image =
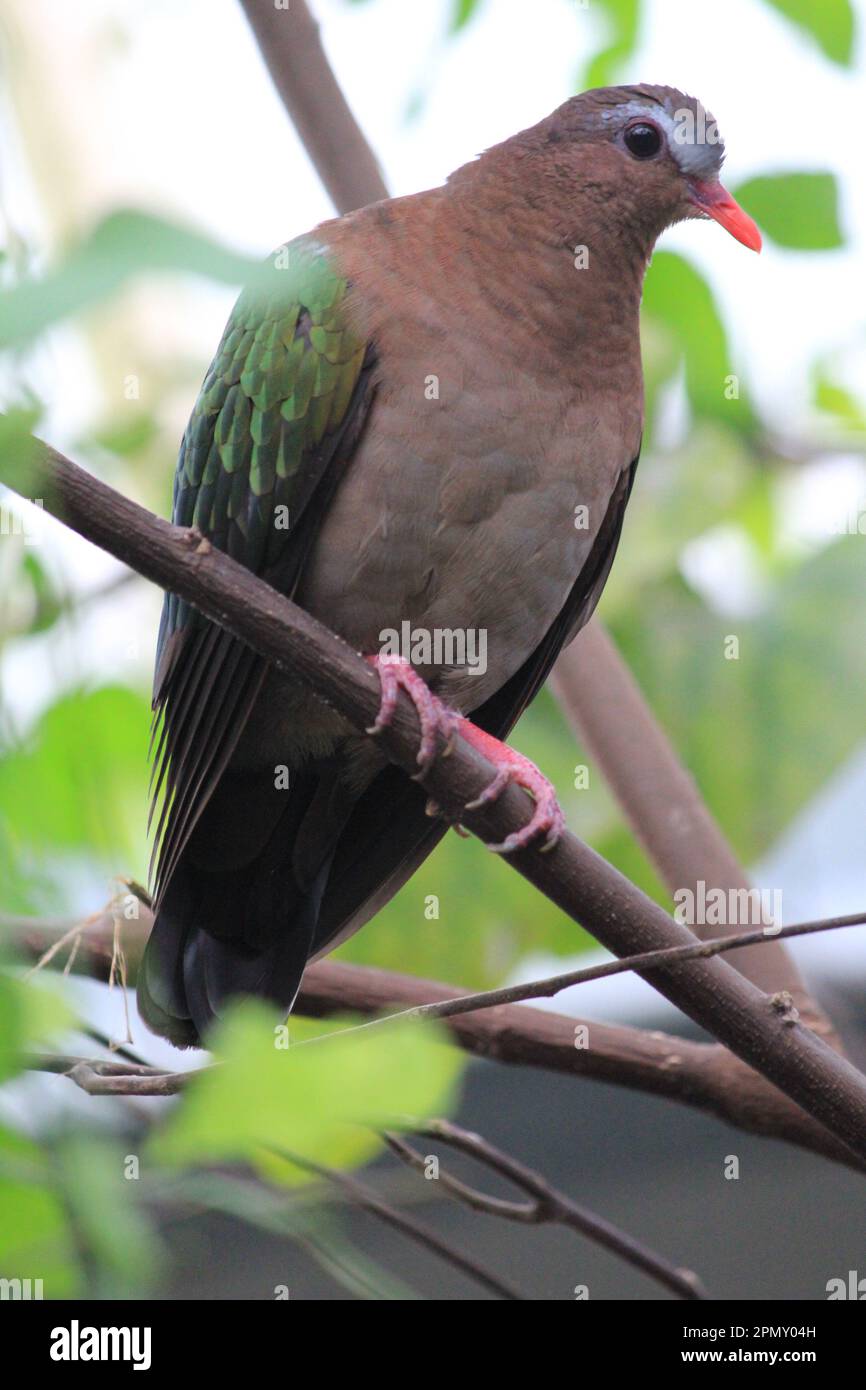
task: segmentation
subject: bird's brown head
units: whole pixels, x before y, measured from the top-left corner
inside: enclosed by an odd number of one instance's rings
[[[484,155],[498,164],[507,151],[529,200],[537,207],[547,207],[565,236],[581,238],[581,220],[589,217],[601,230],[628,235],[649,250],[665,227],[687,218],[712,217],[745,246],[759,252],[762,240],[757,226],[724,188],[719,178],[725,150],[715,120],[696,99],[668,86],[640,85],[595,89],[570,99],[543,121]]]

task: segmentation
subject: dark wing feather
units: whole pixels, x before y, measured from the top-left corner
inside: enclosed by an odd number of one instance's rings
[[[366,418],[372,396],[372,350],[351,330],[342,311],[347,287],[320,246],[303,239],[282,249],[268,271],[240,296],[207,375],[182,442],[174,483],[173,519],[177,525],[195,526],[215,545],[286,593],[292,594],[320,522]],[[267,666],[257,654],[200,615],[176,595],[166,595],[158,643],[154,695],[156,749],[154,806],[161,804],[154,849],[156,900],[160,902],[196,825],[232,755],[262,685]]]

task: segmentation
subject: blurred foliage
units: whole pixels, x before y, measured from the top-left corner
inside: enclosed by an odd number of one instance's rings
[[[197,275],[235,285],[256,273],[257,263],[223,248],[208,237],[138,210],[121,210],[105,218],[81,244],[71,249],[57,268],[36,279],[25,279],[4,294],[0,333],[0,349],[21,344],[53,324],[106,299],[132,278],[145,272],[171,271]]]
[[[640,0],[601,0],[596,8],[601,11],[607,29],[606,44],[593,58],[586,68],[580,86],[590,88],[614,85],[620,65],[632,54],[637,46],[640,16]]]
[[[863,739],[858,691],[866,678],[866,615],[862,602],[862,536],[829,534],[821,546],[791,548],[782,521],[784,491],[797,464],[779,456],[758,401],[744,388],[727,329],[725,309],[701,271],[682,255],[657,252],[646,280],[643,328],[647,407],[643,462],[602,611],[656,713],[694,774],[711,808],[747,864],[765,851]],[[296,1239],[356,1296],[412,1298],[416,1295],[348,1244],[336,1213],[325,1216],[292,1153],[337,1166],[359,1166],[378,1150],[369,1122],[398,1112],[428,1115],[454,1107],[464,1058],[426,1027],[348,1033],[295,1018],[288,1051],[276,1046],[271,1021],[253,1004],[233,1011],[213,1041],[221,1065],[195,1078],[181,1102],[161,1109],[150,1139],[118,1139],[98,1123],[109,1101],[93,1101],[27,1135],[9,1123],[0,1130],[0,1277],[43,1277],[47,1295],[126,1295],[152,1288],[161,1267],[151,1208],[195,1202]],[[0,698],[0,914],[98,910],[116,874],[144,875],[149,696],[143,675],[115,648],[100,652],[100,676],[83,680],[68,656],[84,606],[50,545],[35,546],[6,527],[0,535],[0,655],[5,673],[48,656],[52,693],[27,709]],[[230,285],[249,275],[253,263],[203,236],[145,211],[121,210],[107,217],[40,274],[37,250],[14,239],[0,249],[0,335],[13,409],[0,418],[0,449],[26,470],[28,440],[44,413],[28,379],[31,354],[55,345],[57,324],[80,334],[136,282],[150,288],[179,273]],[[340,952],[356,960],[478,987],[500,983],[533,953],[569,956],[589,943],[580,930],[479,844],[449,835],[396,898]],[[207,364],[169,357],[153,366],[150,395],[94,409],[75,446],[82,459],[151,506],[166,506],[179,430],[165,403],[177,391],[187,405]],[[515,742],[555,780],[570,825],[613,863],[666,904],[667,897],[590,760],[568,731],[553,699],[544,693],[523,721]],[[827,171],[758,174],[734,190],[775,245],[803,253],[843,246],[837,183]],[[75,1024],[56,987],[8,962],[0,974],[0,1079],[18,1078],[31,1048],[61,1044]],[[735,536],[759,582],[753,608],[734,617],[688,580],[688,547]],[[842,448],[865,449],[866,406],[845,382],[845,344],[815,362],[811,384],[818,427]],[[638,46],[645,9],[635,0],[596,0],[595,53],[582,55],[581,86],[616,82]],[[852,63],[854,25],[848,0],[763,0],[837,65]],[[461,34],[494,0],[452,0],[443,13],[448,37]],[[155,630],[129,634],[147,650],[155,637]],[[669,421],[672,409],[684,419],[673,443]],[[731,635],[740,642],[737,660],[725,655]],[[142,1172],[134,1181],[125,1170],[138,1155]]]
[[[465,27],[479,8],[480,0],[451,0],[451,13],[449,23],[449,32],[454,35]]]
[[[282,1045],[283,1028],[274,1028],[272,1013],[256,1000],[239,1004],[209,1042],[218,1067],[209,1068],[192,1082],[188,1096],[150,1146],[151,1153],[163,1162],[187,1164],[244,1160],[281,1182],[308,1181],[308,1171],[291,1162],[291,1155],[337,1168],[356,1165],[374,1155],[381,1143],[369,1124],[387,1125],[408,1114],[425,1119],[450,1108],[460,1067],[459,1054],[429,1025],[402,1023],[340,1034],[339,1024],[330,1019],[326,1027],[295,1018],[291,1022],[291,1046]]]
[[[795,173],[753,178],[739,184],[734,190],[734,195],[759,223],[763,231],[780,246],[800,250],[826,250],[838,248],[844,244],[844,237],[839,223],[837,182],[829,173]]]
[[[72,1020],[72,1014],[62,998],[58,981],[43,977],[35,981],[23,981],[8,969],[0,969],[0,1081],[4,1081],[20,1070],[26,1053],[40,1044],[44,1045],[58,1039]]]
[[[61,1196],[54,1181],[50,1155],[46,1147],[6,1128],[0,1128],[0,1265],[1,1277],[12,1279],[41,1279],[46,1297],[63,1298],[78,1293],[80,1285],[75,1267],[74,1237]]]
[[[731,428],[754,432],[755,420],[745,392],[738,386],[735,393],[726,389],[730,377],[734,376],[725,330],[711,289],[703,275],[683,257],[671,252],[659,251],[654,254],[645,284],[643,304],[645,313],[673,338],[676,367],[682,366],[690,405],[696,417],[703,420],[715,419]],[[652,429],[652,415],[647,422]]]
[[[43,906],[63,907],[63,887],[70,855],[89,862],[96,881],[106,881],[124,869],[143,877],[146,863],[142,817],[150,711],[148,701],[141,693],[122,686],[106,686],[90,691],[71,691],[51,704],[16,746],[7,746],[0,761],[0,843],[25,854],[38,872]],[[44,903],[45,883],[54,880],[57,884],[52,903]]]
[[[853,56],[855,27],[854,9],[849,0],[820,0],[819,4],[811,0],[767,0],[768,4],[791,21],[817,42],[826,56],[841,65],[850,65]]]

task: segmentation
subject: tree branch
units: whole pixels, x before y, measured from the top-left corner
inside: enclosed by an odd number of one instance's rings
[[[542,979],[473,993],[446,1002],[423,1005],[382,1017],[365,1027],[380,1026],[410,1017],[445,1019],[502,1005],[548,998],[581,984],[630,972],[643,973],[659,966],[692,959],[708,959],[717,955],[762,945],[769,939],[765,928],[686,945],[645,952],[619,960],[603,962]],[[778,934],[788,938],[866,924],[866,915],[861,913],[845,917],[830,918],[794,924],[781,928]],[[779,1007],[787,1008],[789,996],[780,991],[774,998],[779,1001]]]
[[[272,0],[240,0],[274,84],[334,205],[343,212],[389,197],[377,160],[351,111],[323,50],[317,22],[303,0],[292,0],[289,8],[276,8]]]
[[[540,1173],[525,1166],[481,1137],[446,1120],[437,1120],[421,1126],[404,1126],[413,1133],[445,1143],[482,1164],[526,1193],[531,1201],[519,1203],[491,1196],[440,1170],[437,1181],[455,1198],[476,1211],[522,1223],[562,1225],[606,1249],[685,1299],[694,1300],[708,1297],[701,1282],[692,1271],[676,1267],[648,1247],[551,1186]],[[428,1158],[408,1144],[402,1135],[388,1131],[384,1137],[392,1152],[416,1171],[426,1175]]]
[[[313,618],[191,530],[173,527],[86,473],[47,445],[34,441],[16,460],[0,459],[0,479],[29,496],[42,496],[45,509],[161,586],[179,594],[279,668],[300,679],[360,731],[374,723],[380,700],[378,679],[368,663]],[[653,986],[773,1083],[865,1160],[866,1156],[866,1078],[798,1021],[795,1010],[761,992],[719,957],[654,968],[643,973]],[[509,856],[509,863],[617,956],[696,943],[694,936],[572,834],[566,833],[551,853],[534,846]],[[511,785],[499,799],[470,812],[463,810],[490,782],[494,769],[459,737],[449,756],[438,759],[423,782],[436,803],[488,842],[500,842],[527,821],[532,804],[526,793]],[[418,719],[412,702],[401,692],[392,725],[379,736],[384,753],[411,774],[417,769]]]
[[[317,1175],[332,1184],[353,1202],[416,1243],[434,1253],[496,1296],[508,1300],[522,1300],[523,1296],[506,1281],[488,1271],[476,1261],[460,1252],[439,1236],[386,1202],[375,1192],[352,1176],[287,1151],[282,1156],[306,1171]]]
[[[447,1014],[442,1018],[457,1044],[471,1054],[510,1065],[527,1065],[625,1087],[706,1111],[743,1130],[790,1143],[855,1168],[862,1168],[848,1149],[751,1068],[744,1065],[724,1047],[625,1026],[606,1024],[533,1008],[501,1004],[481,1012]],[[307,967],[296,1007],[299,1014],[322,1018],[351,1012],[378,1019],[400,1006],[423,1015],[425,1009],[460,1009],[468,995],[457,987],[393,972],[328,959]],[[107,982],[111,979],[117,913],[107,910],[78,925],[67,919],[0,918],[0,926],[12,926],[11,944],[37,962],[60,963],[54,947],[59,939],[77,940],[74,971]],[[146,906],[137,920],[125,922],[123,945],[128,964],[128,982],[133,985],[152,919]],[[66,1073],[78,1058],[66,1065],[41,1056],[38,1069]],[[144,1081],[134,1083],[137,1096],[148,1093]],[[83,1072],[71,1077],[78,1084],[92,1079]],[[115,1082],[112,1094],[122,1094],[121,1082]],[[163,1094],[162,1082],[153,1087],[153,1094]],[[129,1054],[127,1061],[142,1062]]]

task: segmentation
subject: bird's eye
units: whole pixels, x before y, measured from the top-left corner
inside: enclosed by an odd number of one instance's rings
[[[637,159],[649,159],[656,155],[661,148],[662,140],[660,132],[654,125],[644,122],[639,122],[629,127],[625,132],[624,141],[627,149]]]

